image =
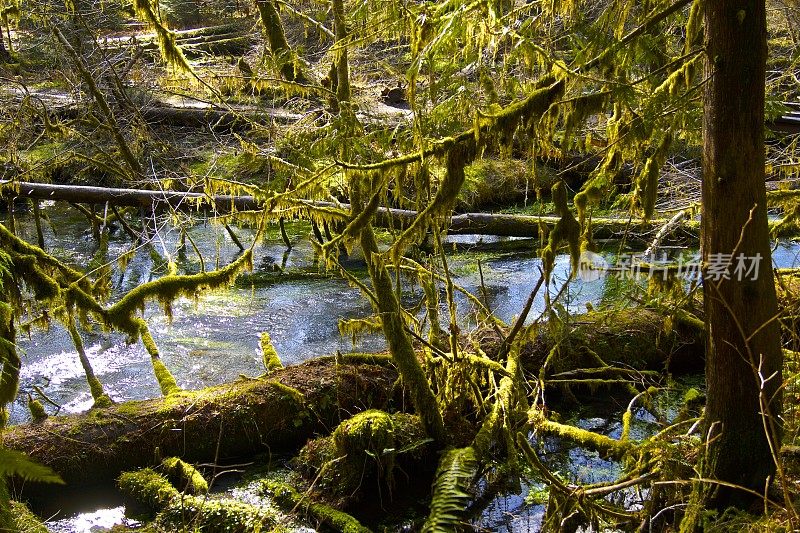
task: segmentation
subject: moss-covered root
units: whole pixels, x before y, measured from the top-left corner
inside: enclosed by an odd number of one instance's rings
[[[154,340],[144,319],[138,317],[134,319],[139,325],[139,331],[142,342],[146,350],[151,357],[151,361],[156,379],[164,396],[180,392],[183,390],[178,386],[174,377],[161,359],[160,354]]]
[[[136,472],[125,472],[118,480],[119,489],[127,496],[146,506],[148,510],[156,514],[156,522],[167,530],[204,531],[243,533],[270,530],[275,524],[275,517],[263,508],[227,499],[214,500],[199,496],[183,495],[163,476],[151,469],[147,468]]]
[[[367,533],[371,531],[352,516],[327,505],[310,501],[288,484],[267,480],[262,483],[262,490],[269,495],[277,506],[288,513],[300,511],[307,519],[315,524],[318,530],[322,525],[327,529],[343,533]]]
[[[17,395],[21,362],[15,343],[15,335],[13,309],[5,301],[0,301],[0,364],[2,364],[2,371],[0,371],[0,430],[6,425],[8,418],[8,412],[6,408],[6,404],[13,402]]]
[[[262,359],[265,370],[268,374],[276,370],[283,368],[283,365],[272,343],[269,333],[263,332],[260,338],[260,345],[262,352]]]
[[[10,504],[11,512],[13,517],[11,525],[16,528],[16,531],[20,533],[48,533],[48,529],[39,518],[30,511],[25,504],[12,501]]]
[[[73,317],[68,317],[67,322],[67,327],[79,357],[80,362],[83,368],[94,402],[94,407],[108,407],[112,402],[110,398],[105,392],[102,384],[94,372],[85,350],[82,338],[78,331]]]
[[[176,457],[171,457],[163,460],[162,465],[171,482],[177,487],[181,487],[185,493],[196,495],[208,493],[208,483],[200,472],[193,466]]]

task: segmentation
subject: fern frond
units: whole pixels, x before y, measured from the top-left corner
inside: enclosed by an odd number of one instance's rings
[[[8,449],[0,448],[0,479],[4,479],[13,476],[19,477],[26,481],[49,483],[64,484],[63,480],[53,471],[49,468],[33,461],[26,455],[20,452]]]
[[[469,485],[477,472],[478,464],[474,448],[469,447],[448,450],[442,457],[437,473],[429,516],[422,529],[423,533],[428,533],[444,531],[454,531],[461,523],[461,516],[471,496],[468,491]]]

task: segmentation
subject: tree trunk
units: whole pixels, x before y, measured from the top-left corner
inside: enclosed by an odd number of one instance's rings
[[[767,45],[765,1],[761,0],[716,0],[705,3],[706,47],[706,76],[710,79],[705,88],[702,238],[705,308],[708,332],[706,372],[708,399],[705,414],[706,434],[710,440],[705,476],[762,493],[767,479],[776,471],[770,447],[780,443],[778,420],[781,410],[782,357],[772,268],[766,205],[764,133],[765,72]],[[715,508],[748,505],[753,497],[742,491],[719,485],[711,485],[709,504]],[[736,272],[741,258],[761,258],[756,273]],[[714,270],[727,262],[730,279],[718,276]],[[751,266],[755,263],[747,259],[744,264]]]
[[[281,74],[287,81],[295,81],[303,83],[307,80],[301,70],[296,66],[293,52],[288,43],[280,16],[273,1],[267,0],[257,0],[257,5],[262,23],[264,27],[270,48],[272,54],[278,63]]]
[[[2,27],[0,27],[0,63],[6,63],[11,61],[11,56],[6,47],[2,33]]]

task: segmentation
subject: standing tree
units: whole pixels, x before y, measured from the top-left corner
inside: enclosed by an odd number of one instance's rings
[[[718,0],[705,3],[707,85],[705,90],[704,129],[702,241],[705,305],[708,335],[706,371],[708,398],[705,414],[706,434],[710,440],[704,476],[726,483],[711,487],[709,503],[716,508],[747,504],[753,496],[728,485],[733,484],[761,493],[775,470],[774,455],[780,442],[781,384],[782,355],[772,268],[766,205],[764,133],[765,71],[767,51],[766,9],[764,0]],[[711,270],[723,263],[731,276],[716,279]],[[742,262],[747,262],[749,273],[741,270]]]

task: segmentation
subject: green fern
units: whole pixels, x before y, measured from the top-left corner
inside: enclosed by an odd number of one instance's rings
[[[20,452],[3,448],[0,448],[0,479],[5,479],[13,476],[18,477],[26,481],[48,483],[64,484],[63,480],[53,471],[50,468],[32,461],[28,456]]]
[[[478,464],[474,448],[469,447],[448,450],[441,459],[434,484],[434,492],[431,504],[430,514],[422,530],[425,533],[457,530],[461,522],[461,516],[471,496],[468,492],[468,487],[477,472]]]

